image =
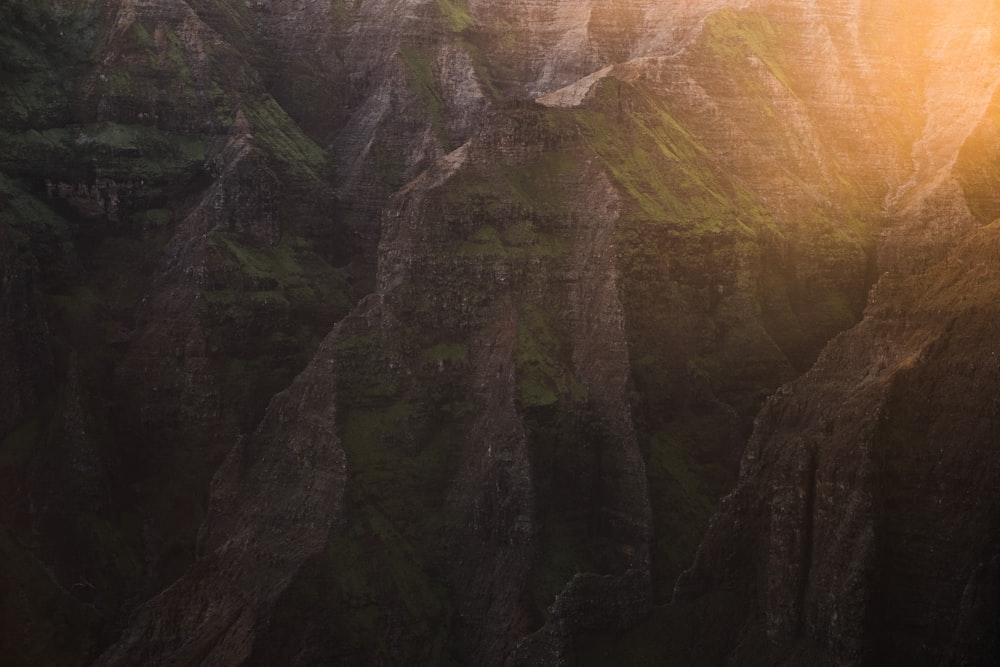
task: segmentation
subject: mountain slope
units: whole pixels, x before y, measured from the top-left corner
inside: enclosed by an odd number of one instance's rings
[[[752,653],[765,636],[778,648],[798,641],[816,644],[834,660],[938,664],[972,659],[971,664],[989,664],[998,657],[991,636],[998,612],[990,583],[997,553],[995,413],[993,395],[997,380],[993,302],[997,227],[994,223],[971,235],[942,262],[925,273],[907,278],[884,277],[874,292],[864,323],[833,341],[810,372],[775,395],[761,414],[744,459],[742,481],[714,521],[694,567],[678,582],[677,597],[683,601],[708,584],[751,585],[757,609],[738,661],[743,665],[768,662]]]
[[[512,6],[447,0],[335,1],[82,0],[8,4],[0,33],[0,260],[0,439],[0,554],[10,573],[0,580],[0,643],[16,663],[113,664],[562,664],[683,658],[697,664],[900,660],[991,660],[996,556],[990,362],[996,82],[993,3],[721,2],[666,3],[564,2]],[[742,452],[739,484],[708,527],[718,499],[735,485]]]
[[[5,385],[2,408],[5,491],[4,562],[12,564],[3,585],[3,642],[15,663],[79,663],[93,656],[120,617],[171,582],[192,560],[209,479],[238,433],[253,429],[269,399],[303,366],[325,332],[351,306],[350,288],[320,252],[338,233],[328,222],[327,160],[272,100],[236,50],[227,46],[183,3],[9,3],[4,10],[3,192],[5,255],[4,299]]]

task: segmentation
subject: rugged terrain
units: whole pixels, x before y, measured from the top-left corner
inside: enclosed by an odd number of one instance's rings
[[[998,657],[997,373],[996,340],[998,104],[997,10],[993,3],[797,1],[651,3],[608,0],[502,3],[449,1],[16,0],[0,8],[0,558],[0,646],[15,664],[799,664],[993,664]]]

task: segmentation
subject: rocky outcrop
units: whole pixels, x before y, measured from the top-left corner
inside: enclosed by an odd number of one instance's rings
[[[510,6],[491,3],[410,1],[349,4],[335,17],[334,26],[345,26],[333,58],[319,65],[321,69],[336,60],[336,86],[346,91],[339,111],[344,119],[328,141],[338,173],[338,191],[363,256],[373,259],[378,237],[379,205],[393,192],[450,151],[466,141],[491,104],[505,98],[525,99],[551,92],[613,62],[622,62],[638,55],[678,50],[695,35],[702,19],[715,9],[740,3],[712,0],[667,7],[661,3],[567,2]],[[359,262],[358,273],[374,272]]]
[[[468,10],[473,21],[472,36],[488,56],[494,81],[506,92],[515,96],[536,97],[554,91],[610,64],[623,62],[640,57],[681,51],[697,33],[705,17],[725,7],[739,8],[748,4],[742,0],[700,0],[685,3],[623,2],[616,0],[561,1],[547,3],[527,2],[512,6],[479,1],[468,3]]]
[[[491,104],[490,81],[483,76],[481,57],[475,47],[460,36],[469,17],[460,3],[439,3],[426,0],[389,1],[358,3],[348,10],[349,26],[336,55],[344,64],[342,121],[327,142],[336,171],[337,193],[354,241],[353,248],[358,279],[368,287],[374,284],[382,207],[394,192],[468,139],[479,117]]]
[[[4,57],[2,110],[4,239],[3,413],[16,421],[3,425],[3,480],[19,480],[5,497],[3,554],[10,571],[2,609],[3,642],[14,664],[81,663],[94,658],[134,606],[172,584],[193,561],[209,480],[235,440],[259,423],[269,400],[305,365],[323,334],[350,308],[349,288],[327,260],[338,235],[329,214],[332,198],[327,159],[268,95],[251,61],[184,2],[124,2],[80,3],[16,3],[4,8],[4,38],[13,58]],[[144,615],[153,634],[198,627],[197,621],[158,622]],[[198,594],[181,584],[169,595],[197,605]],[[201,570],[238,580],[227,565],[201,565]],[[212,589],[239,599],[245,580]],[[299,564],[293,558],[283,576],[290,577]],[[67,614],[51,612],[56,600]]]
[[[186,2],[167,3],[123,3],[112,26],[106,54],[95,74],[98,118],[120,124],[135,123],[129,111],[152,104],[144,119],[158,132],[175,132],[182,153],[192,144],[202,147],[201,161],[180,202],[164,202],[157,197],[145,205],[169,206],[170,236],[150,263],[152,276],[136,307],[127,346],[115,371],[116,398],[125,409],[118,427],[144,445],[127,455],[128,466],[157,481],[143,538],[152,562],[150,587],[164,586],[192,559],[194,534],[203,511],[204,488],[235,438],[254,429],[268,401],[307,362],[306,351],[347,306],[336,285],[309,287],[306,275],[321,283],[335,278],[333,270],[311,249],[331,243],[329,167],[324,156],[264,90],[247,57],[206,24]],[[146,82],[117,91],[110,84],[116,76]],[[167,78],[176,89],[145,89],[158,78]],[[190,519],[178,521],[176,513],[183,506]],[[157,151],[156,144],[139,148],[140,153]],[[183,102],[193,94],[198,102]]]
[[[379,540],[386,550],[378,575],[384,582],[373,627],[362,625],[364,602],[344,597],[367,568],[345,562],[343,570],[302,572],[304,577],[329,578],[333,593],[313,614],[341,613],[328,600],[344,599],[352,618],[345,627],[325,627],[343,639],[312,659],[345,660],[345,643],[366,661],[381,656],[395,662],[426,659],[436,634],[422,626],[453,604],[452,654],[457,660],[502,664],[518,640],[545,622],[546,608],[557,599],[578,599],[581,587],[571,581],[578,571],[607,576],[607,600],[627,589],[639,607],[609,606],[604,613],[579,614],[581,600],[554,605],[548,612],[556,646],[571,647],[574,633],[606,623],[625,624],[648,604],[649,514],[644,468],[627,401],[627,360],[610,243],[618,199],[597,165],[580,173],[569,167],[585,149],[572,134],[550,130],[541,109],[516,106],[492,116],[482,132],[402,189],[386,212],[380,248],[379,289],[342,328],[334,364],[341,383],[341,426],[352,476],[344,534]],[[257,660],[286,660],[268,640]],[[426,572],[437,572],[445,591],[436,591]],[[410,489],[404,501],[396,497],[399,483]],[[398,554],[409,554],[410,564],[397,563]],[[534,177],[546,178],[546,189],[539,189]],[[497,192],[480,199],[474,192]]]
[[[677,55],[628,62],[575,88],[572,111],[510,108],[485,117],[477,133],[466,123],[485,98],[486,78],[475,68],[476,49],[456,45],[448,31],[465,34],[464,13],[440,15],[441,7],[416,6],[397,23],[377,29],[376,12],[357,19],[357,34],[388,41],[366,61],[379,88],[363,96],[341,130],[358,162],[339,164],[342,200],[376,206],[391,182],[374,187],[375,138],[391,117],[396,129],[382,137],[392,156],[409,149],[397,194],[381,219],[376,290],[314,364],[330,363],[344,389],[338,392],[340,430],[353,480],[346,489],[346,524],[330,540],[325,558],[309,558],[286,592],[273,600],[279,618],[301,606],[310,581],[324,581],[330,596],[308,603],[320,619],[352,617],[333,632],[348,650],[320,637],[334,622],[312,620],[298,637],[287,620],[254,641],[251,662],[289,661],[296,646],[313,646],[312,660],[357,656],[394,661],[426,660],[433,635],[425,626],[454,612],[455,655],[557,661],[574,655],[581,633],[633,624],[650,605],[651,532],[662,531],[656,557],[672,557],[673,495],[662,496],[650,512],[647,488],[676,493],[688,462],[676,463],[679,435],[702,419],[722,426],[693,436],[699,448],[712,441],[711,463],[732,459],[742,426],[766,392],[809,361],[827,337],[856,320],[867,287],[872,231],[882,220],[881,198],[906,167],[879,126],[886,112],[857,102],[879,89],[871,77],[843,73],[843,58],[858,57],[857,45],[832,34],[830,14],[798,10],[768,14],[725,11],[710,16]],[[803,25],[847,54],[828,63],[787,61]],[[333,569],[360,544],[378,541],[388,552],[375,563]],[[381,567],[377,614],[355,580],[371,581]],[[627,16],[600,49],[639,33]],[[880,162],[857,158],[860,144],[888,145]],[[640,429],[633,422],[630,379],[642,394]],[[651,137],[658,151],[653,158],[635,147],[635,136]],[[835,138],[852,124],[867,133],[845,145]],[[778,113],[793,131],[779,131],[766,120]],[[429,28],[433,40],[414,42],[416,25]],[[462,54],[453,72],[437,54]],[[397,496],[402,482],[415,487],[401,506]],[[794,540],[774,546],[779,553],[800,548]],[[445,155],[451,140],[474,139]],[[837,115],[846,105],[859,110],[849,119]],[[813,464],[805,458],[799,476],[807,478]],[[794,504],[782,521],[799,516]],[[801,333],[784,331],[791,320]]]
[[[959,179],[969,169],[959,164],[960,153],[965,153],[966,164],[970,165],[990,154],[990,150],[980,150],[975,139],[990,124],[982,122],[993,103],[1000,77],[994,55],[994,38],[989,27],[997,18],[996,8],[989,3],[974,2],[958,7],[930,5],[922,11],[930,25],[927,29],[926,100],[923,105],[924,125],[912,151],[912,170],[908,178],[889,194],[886,201],[887,210],[896,220],[879,247],[880,270],[896,272],[918,272],[944,257],[952,243],[993,218],[975,219]]]
[[[699,539],[672,521],[678,502],[697,507],[692,496],[715,502],[711,489],[680,491],[684,472],[708,465],[733,466],[764,396],[812,363],[825,342],[860,318],[874,274],[873,259],[878,231],[886,222],[882,199],[908,175],[905,148],[887,128],[917,100],[900,98],[887,105],[871,104],[887,83],[876,73],[891,63],[838,31],[842,13],[786,6],[754,11],[722,10],[708,16],[679,53],[641,58],[609,68],[538,100],[549,107],[573,110],[586,139],[626,198],[615,236],[632,377],[638,391],[634,407],[641,420],[639,431],[650,477],[658,538],[658,591],[667,598],[690,545]],[[806,40],[828,42],[827,58],[804,58]],[[683,453],[691,440],[697,455]]]
[[[613,657],[616,638],[642,637],[635,651],[737,663],[992,660],[997,556],[990,456],[991,310],[993,228],[995,152],[992,3],[755,1],[495,3],[451,0],[299,1],[127,0],[33,4],[18,0],[1,8],[0,131],[0,444],[2,592],[0,644],[18,662],[129,664],[569,664]],[[731,488],[741,449],[765,396],[812,367],[771,399],[757,419],[738,489],[726,501],[670,606],[663,606],[723,491]]]
[[[971,147],[969,136],[978,136],[994,89],[996,74],[979,70],[981,57],[952,59],[939,49],[943,33],[924,26],[928,54],[926,124],[914,150],[914,173],[887,198],[892,224],[880,245],[879,263],[886,271],[871,293],[863,323],[833,340],[807,375],[779,390],[759,415],[742,463],[741,481],[714,519],[693,567],[676,583],[675,605],[684,610],[729,590],[744,601],[746,624],[738,633],[712,624],[702,637],[724,638],[728,659],[738,664],[953,664],[991,664],[998,652],[987,628],[997,624],[988,573],[997,550],[994,500],[993,403],[996,369],[992,362],[994,317],[989,297],[995,279],[996,224],[978,229],[954,175],[971,172],[955,159],[983,160],[980,146]],[[968,34],[962,46],[981,53],[989,46],[980,29],[996,19],[991,5],[967,5],[960,8],[928,7],[919,19],[933,16],[949,35]],[[944,125],[935,120],[940,112],[955,120]],[[955,645],[969,648],[958,659]]]
[[[240,666],[248,658],[258,629],[267,623],[269,611],[301,565],[322,548],[331,525],[339,519],[346,474],[344,456],[336,431],[335,402],[325,364],[314,363],[272,401],[258,430],[234,446],[214,478],[210,510],[199,536],[199,559],[182,578],[138,609],[123,637],[98,660],[96,665],[173,664],[205,663]]]
[[[798,643],[814,644],[834,661],[941,663],[970,626],[987,627],[996,619],[988,604],[968,612],[967,588],[989,568],[997,550],[993,434],[993,389],[998,368],[992,360],[993,320],[989,297],[993,285],[997,227],[992,225],[972,235],[943,262],[924,274],[908,278],[884,278],[874,293],[864,322],[832,343],[809,373],[774,396],[761,414],[743,462],[742,481],[715,518],[693,568],[677,583],[676,600],[689,600],[694,592],[721,585],[752,590],[762,615],[751,622],[750,635],[761,633],[779,655]],[[966,658],[987,665],[997,653],[979,637],[982,651]],[[736,650],[740,664],[755,664],[759,657]]]

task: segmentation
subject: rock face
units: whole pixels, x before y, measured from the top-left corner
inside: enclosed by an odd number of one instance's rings
[[[996,319],[990,304],[995,273],[996,224],[973,233],[941,263],[925,273],[907,278],[885,276],[874,291],[864,323],[833,341],[810,372],[775,395],[762,412],[744,458],[741,482],[714,520],[694,566],[676,586],[679,601],[715,585],[752,587],[758,610],[735,657],[741,665],[769,661],[752,652],[770,645],[773,657],[797,645],[812,645],[832,663],[909,662],[920,664],[990,664],[998,658],[994,631],[997,611],[988,579],[997,552],[994,388],[998,378],[992,343]]]
[[[677,583],[674,604],[682,608],[731,590],[747,619],[738,636],[716,624],[693,643],[712,636],[736,664],[991,664],[997,660],[995,586],[989,579],[997,553],[993,387],[997,381],[993,345],[992,283],[995,279],[996,224],[978,227],[959,182],[989,149],[974,140],[992,121],[996,71],[978,69],[990,47],[982,28],[997,20],[991,4],[926,10],[937,20],[928,29],[927,100],[923,135],[914,145],[914,174],[886,199],[894,221],[880,247],[879,265],[886,272],[871,292],[863,323],[833,340],[807,375],[779,390],[760,413],[743,459],[740,483],[714,519],[694,565]],[[967,34],[960,42],[976,55],[957,62],[938,50],[944,35]],[[954,122],[938,124],[937,114],[947,114]]]
[[[212,488],[213,503],[199,534],[199,561],[183,576],[137,610],[122,638],[96,661],[95,665],[174,664],[207,663],[221,665],[244,664],[260,627],[266,625],[271,608],[302,563],[322,549],[331,525],[339,519],[346,474],[344,456],[337,434],[334,401],[322,366],[314,363],[271,402],[259,428],[233,448],[216,474]]]
[[[3,190],[3,472],[4,484],[2,644],[14,664],[87,663],[105,649],[131,610],[175,581],[195,559],[195,541],[213,473],[239,436],[255,430],[270,399],[303,368],[320,340],[351,305],[350,288],[322,253],[336,242],[328,160],[273,100],[243,55],[183,2],[14,3],[4,7]],[[206,554],[202,570],[221,574],[213,586],[233,599],[243,596],[253,560],[216,568]],[[170,643],[199,625],[195,621],[158,622],[144,606],[148,638],[163,633],[164,656],[193,649]],[[336,491],[325,491],[324,511],[336,516]],[[275,581],[285,580],[300,562],[291,557]],[[326,487],[337,489],[336,474],[327,473]],[[317,522],[321,546],[327,523]],[[257,526],[254,542],[267,543]]]
[[[469,16],[474,22],[471,30],[473,39],[478,39],[493,68],[494,79],[501,88],[520,96],[539,96],[565,86],[610,64],[622,63],[634,58],[680,51],[693,37],[705,18],[715,11],[725,8],[741,8],[748,4],[743,0],[699,0],[681,3],[625,2],[618,0],[559,0],[555,2],[528,2],[505,4],[477,1],[468,3]]]
[[[322,581],[332,589],[331,598],[305,601],[300,593],[289,593],[286,613],[280,608],[278,633],[260,642],[254,660],[267,665],[295,646],[311,646],[311,656],[301,662],[380,658],[396,663],[434,659],[434,650],[453,658],[501,665],[518,640],[541,624],[543,609],[568,582],[564,567],[607,576],[630,591],[636,605],[582,619],[567,613],[555,643],[564,648],[574,632],[636,617],[649,603],[649,507],[644,466],[627,402],[627,356],[612,253],[608,252],[618,197],[595,161],[590,170],[575,172],[571,157],[586,154],[574,135],[549,128],[544,114],[532,107],[517,106],[495,114],[482,132],[403,188],[387,208],[380,247],[379,288],[344,325],[330,354],[339,381],[352,390],[340,396],[348,466],[354,474],[347,486],[350,541],[376,540],[387,550],[368,566],[345,560],[349,553],[336,553],[348,536],[334,537],[328,560],[303,571],[304,587]],[[345,596],[354,584],[348,577],[380,582],[379,620],[368,626],[372,602]],[[422,625],[440,619],[455,625],[453,646],[436,648],[436,625]],[[305,604],[312,622],[299,627],[281,614],[301,614]],[[343,610],[330,605],[333,598],[343,598]],[[571,196],[587,190],[589,198],[573,200]],[[469,193],[496,192],[487,199]],[[532,177],[546,179],[542,190]]]
[[[15,664],[648,664],[996,663],[998,544],[994,322],[998,146],[994,3],[708,0],[679,3],[561,0],[556,2],[132,0],[13,2],[0,9],[0,568],[0,649]]]

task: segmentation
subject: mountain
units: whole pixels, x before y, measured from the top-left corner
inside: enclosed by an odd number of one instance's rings
[[[507,4],[454,0],[52,0],[0,8],[0,490],[0,644],[14,664],[176,665],[459,664],[993,664],[997,659],[997,558],[994,308],[998,73],[995,3],[707,0],[679,3],[584,0]]]

